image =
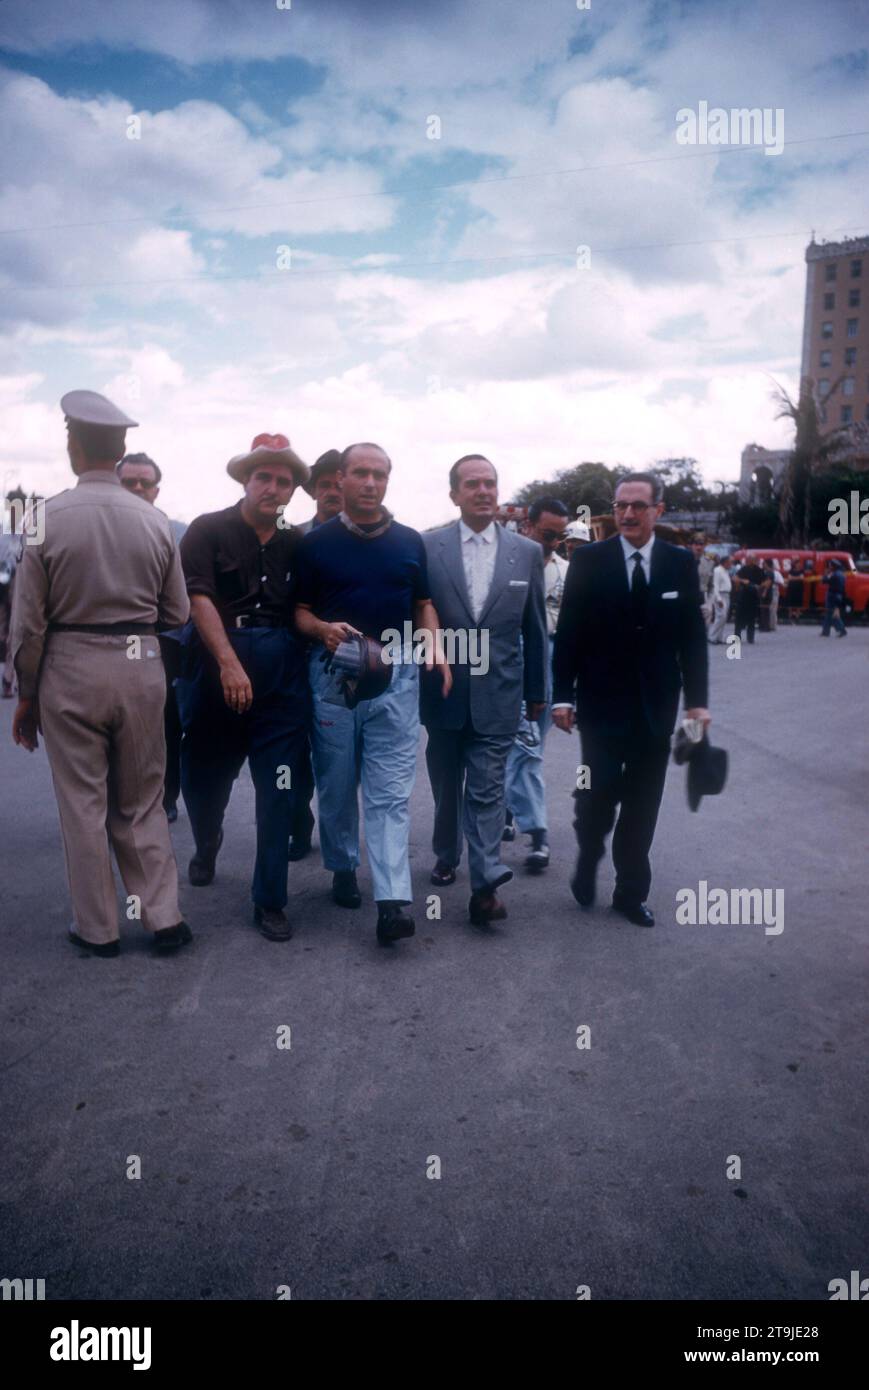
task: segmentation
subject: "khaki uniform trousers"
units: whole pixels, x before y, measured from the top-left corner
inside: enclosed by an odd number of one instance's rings
[[[162,801],[165,767],[163,714],[166,686],[157,638],[57,632],[49,634],[39,678],[40,716],[59,812],[76,931],[89,942],[100,943],[118,940],[118,907],[109,846],[113,849],[127,894],[139,898],[142,925],[151,932],[171,927],[180,921],[177,869]]]

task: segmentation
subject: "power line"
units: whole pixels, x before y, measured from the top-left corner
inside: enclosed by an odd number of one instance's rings
[[[102,219],[97,221],[0,228],[0,235],[87,229],[157,222],[191,220],[217,212],[242,212],[311,206],[326,203],[422,194],[432,196],[456,189],[481,187],[496,184],[554,177],[563,177],[688,161],[763,151],[763,145],[739,145],[735,146],[719,146],[685,155],[667,155],[613,163],[533,171],[528,173],[493,175],[478,179],[459,180],[438,185],[409,185],[366,192],[330,194],[312,198],[283,200],[276,202],[234,205],[212,204],[190,212],[167,212],[131,217]],[[869,136],[869,129],[809,137],[783,142],[783,148],[787,149],[808,144]]]
[[[5,287],[25,291],[73,291],[85,289],[136,288],[175,284],[222,283],[307,278],[329,279],[356,273],[391,273],[407,269],[450,268],[462,266],[510,263],[527,260],[576,260],[576,250],[564,251],[531,251],[500,256],[454,258],[446,260],[401,261],[384,264],[350,265],[338,268],[302,270],[274,270],[225,274],[207,274],[146,280],[127,280],[45,284],[33,283]],[[631,245],[591,246],[591,252],[598,255],[630,254],[661,249],[676,249],[806,237],[805,230]],[[864,222],[829,229],[824,235],[860,230],[869,222],[869,212]]]

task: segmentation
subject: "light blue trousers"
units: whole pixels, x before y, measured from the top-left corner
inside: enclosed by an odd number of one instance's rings
[[[354,710],[325,698],[338,692],[338,684],[321,663],[323,648],[318,644],[310,660],[309,674],[313,697],[312,755],[318,796],[318,823],[323,864],[332,872],[356,870],[360,862],[358,792],[361,785],[364,828],[375,901],[411,902],[412,896],[409,860],[410,799],[415,779],[419,728],[419,668],[413,663],[395,664],[389,689],[375,699],[360,702]]]
[[[551,703],[547,702],[539,720],[540,744],[532,750],[515,738],[508,755],[505,786],[505,797],[507,809],[512,813],[516,826],[521,833],[527,833],[535,829],[548,830],[543,761],[545,739],[552,722]],[[549,637],[550,669],[554,642]],[[550,671],[550,692],[553,686]],[[525,706],[523,701],[522,712],[524,718]]]

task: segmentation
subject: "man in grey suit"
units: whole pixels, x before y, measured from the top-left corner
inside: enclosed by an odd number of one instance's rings
[[[459,650],[487,654],[487,661],[456,663],[451,693],[444,699],[440,682],[423,678],[420,713],[428,735],[426,758],[435,804],[433,850],[437,860],[430,881],[439,887],[453,883],[461,856],[463,835],[467,839],[472,894],[468,910],[472,924],[483,927],[508,915],[495,890],[513,876],[500,859],[506,762],[519,722],[523,697],[531,719],[539,717],[548,695],[548,644],[544,597],[543,554],[541,546],[496,524],[498,477],[492,464],[482,455],[465,455],[452,466],[449,477],[451,501],[460,508],[461,520],[423,535],[427,555],[431,596],[446,634],[457,635]]]

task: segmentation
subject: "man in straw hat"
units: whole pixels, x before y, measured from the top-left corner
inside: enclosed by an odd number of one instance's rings
[[[102,957],[119,954],[117,902],[108,846],[113,848],[127,893],[127,915],[142,922],[158,950],[174,950],[192,940],[179,910],[177,872],[162,804],[165,763],[163,728],[165,682],[155,625],[178,626],[187,621],[188,605],[177,549],[166,517],[122,488],[114,467],[123,454],[126,429],[136,424],[104,397],[92,391],[73,391],[61,398],[68,431],[68,455],[78,484],[46,502],[43,541],[25,546],[16,581],[13,647],[20,697],[13,724],[14,741],[32,752],[38,745],[38,731],[43,731],[58,803],[74,916],[72,943]]]
[[[181,553],[196,631],[187,654],[186,670],[176,686],[184,734],[182,749],[182,789],[197,847],[188,870],[191,884],[202,887],[212,882],[232,785],[247,757],[256,794],[257,851],[252,886],[255,925],[269,940],[284,941],[293,933],[285,911],[287,899],[287,853],[300,760],[305,746],[310,701],[302,644],[291,629],[289,598],[300,534],[281,520],[297,483],[306,483],[310,472],[283,435],[259,434],[248,452],[231,458],[226,472],[245,489],[236,505],[194,519],[182,540]]]

